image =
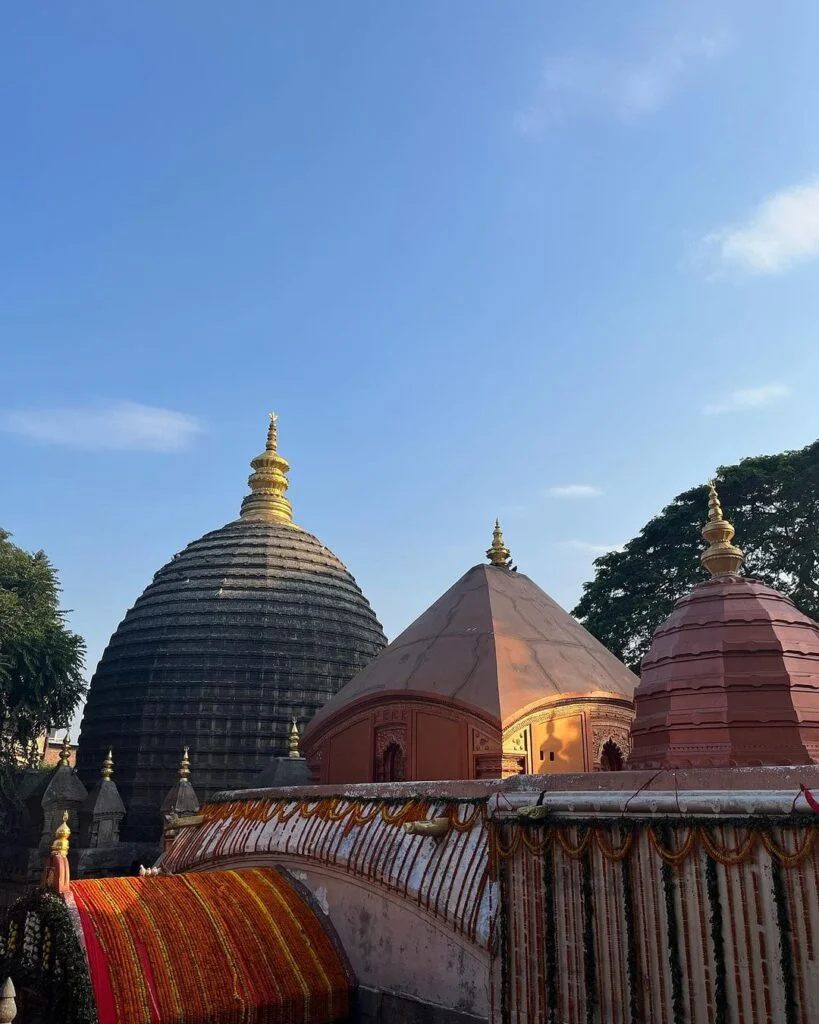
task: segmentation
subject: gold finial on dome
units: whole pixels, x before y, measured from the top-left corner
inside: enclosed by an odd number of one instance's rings
[[[179,766],[179,778],[180,782],[189,782],[190,770],[189,747],[185,745],[183,752],[183,756]]]
[[[69,840],[71,833],[68,823],[69,813],[66,809],[63,814],[62,821],[55,832],[55,837],[51,849],[53,853],[63,856],[67,856],[69,851]]]
[[[102,764],[101,775],[102,779],[107,780],[111,779],[113,774],[113,765],[112,750],[109,749],[108,753]]]
[[[70,767],[71,747],[71,741],[69,732],[66,731],[59,755],[59,767]]]
[[[491,564],[495,566],[508,567],[511,561],[511,554],[508,548],[505,546],[502,531],[498,519],[496,519],[494,528],[492,545],[487,550],[486,554]]]
[[[299,743],[300,745],[300,736],[296,719],[293,717],[289,739],[289,758],[295,759],[300,758]]]
[[[268,430],[265,451],[250,461],[254,471],[248,481],[251,493],[244,498],[241,508],[241,517],[293,525],[292,507],[285,495],[289,485],[286,474],[289,470],[289,463],[278,452],[277,417],[275,413],[270,413],[270,422]]]
[[[713,479],[708,483],[709,497],[709,513],[708,520],[702,531],[702,537],[709,545],[701,555],[701,563],[712,577],[724,575],[737,575],[743,560],[743,551],[731,543],[735,531],[733,526],[724,517],[718,494]]]

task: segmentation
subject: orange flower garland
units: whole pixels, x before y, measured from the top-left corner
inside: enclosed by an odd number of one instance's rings
[[[724,866],[740,865],[753,853],[758,843],[762,844],[770,856],[786,868],[796,866],[813,854],[819,832],[819,823],[795,828],[780,826],[782,841],[777,843],[773,834],[758,827],[751,827],[741,833],[742,826],[736,824],[737,846],[719,845],[705,825],[690,825],[678,848],[665,847],[652,829],[650,819],[641,820],[631,819],[629,824],[639,831],[646,831],[653,851],[665,862],[678,866],[700,848],[712,859]],[[603,857],[610,862],[622,861],[631,851],[635,834],[627,832],[620,848],[616,849],[606,837],[606,831],[598,826],[584,829],[582,821],[571,830],[565,825],[545,823],[536,825],[494,820],[489,833],[489,851],[490,863],[496,872],[498,862],[515,856],[522,845],[538,857],[555,841],[569,859],[580,860],[593,842]],[[793,851],[788,851],[784,836],[793,833],[797,845]],[[581,837],[578,843],[572,837],[571,832],[579,832]],[[724,819],[724,824],[733,825],[731,819]],[[612,825],[623,824],[613,818]]]
[[[348,1016],[351,981],[337,950],[312,910],[276,870],[268,868],[140,878],[118,878],[77,882],[71,885],[87,945],[101,1024],[261,1024],[274,1021],[284,1024],[331,1024]]]

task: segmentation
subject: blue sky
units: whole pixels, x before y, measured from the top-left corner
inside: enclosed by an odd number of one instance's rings
[[[251,457],[262,448],[268,409],[276,409],[297,521],[334,549],[355,574],[392,637],[483,555],[498,513],[519,568],[571,608],[599,550],[626,541],[673,495],[740,457],[802,446],[816,439],[819,301],[819,4],[805,2],[525,3],[143,2],[9,5],[0,35],[0,270],[2,500],[0,522],[25,547],[46,549],[60,570],[73,626],[87,637],[91,669],[111,632],[158,567],[187,542],[237,516]]]

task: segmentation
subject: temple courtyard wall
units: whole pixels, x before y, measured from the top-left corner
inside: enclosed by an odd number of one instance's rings
[[[502,781],[313,787],[222,793],[202,809],[201,823],[183,829],[161,863],[170,872],[275,864],[285,868],[306,887],[331,921],[360,985],[356,1017],[367,1024],[383,1021],[454,1022],[476,1020],[533,1024],[538,1021],[675,1024],[735,1020],[809,1022],[819,1020],[819,859],[816,816],[801,789],[819,790],[819,767],[600,773],[556,777],[520,776]]]

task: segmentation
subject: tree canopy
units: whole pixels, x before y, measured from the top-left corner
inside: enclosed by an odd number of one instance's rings
[[[8,533],[0,529],[0,759],[13,760],[21,749],[28,752],[33,741],[48,728],[68,726],[85,689],[82,673],[85,650],[84,640],[65,626],[65,613],[57,607],[60,589],[56,571],[43,551],[29,553],[13,544]]]
[[[654,631],[670,613],[675,603],[706,577],[698,558],[704,546],[699,533],[707,518],[707,489],[705,485],[680,493],[622,549],[595,559],[595,578],[584,585],[584,592],[573,613],[588,630],[634,670],[647,652]],[[735,541],[745,552],[744,574],[762,580],[790,597],[799,609],[812,618],[819,619],[819,440],[803,449],[769,456],[747,458],[735,465],[720,468],[715,478],[725,516],[736,527]]]

